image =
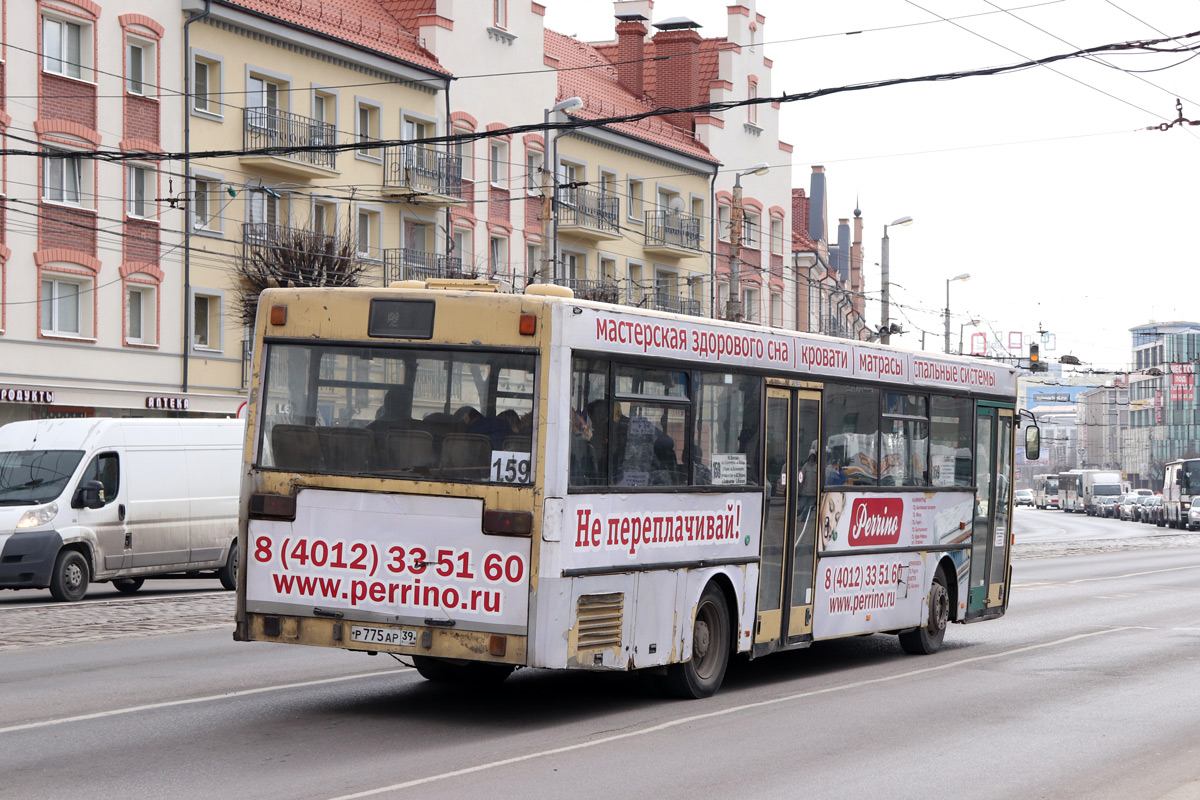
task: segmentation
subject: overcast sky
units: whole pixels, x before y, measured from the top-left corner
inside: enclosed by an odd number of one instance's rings
[[[892,343],[918,349],[942,349],[947,278],[969,272],[971,279],[950,284],[952,347],[957,348],[960,325],[979,318],[979,329],[1007,341],[1010,333],[1023,333],[1026,344],[1041,328],[1052,333],[1058,349],[1042,355],[1073,354],[1096,370],[1126,369],[1130,357],[1130,327],[1151,321],[1200,320],[1200,278],[1196,271],[1197,179],[1200,162],[1200,127],[1176,126],[1165,132],[1141,130],[1176,118],[1176,97],[1182,98],[1184,118],[1200,119],[1200,59],[1185,63],[1188,54],[1125,54],[1094,60],[1077,59],[1011,74],[850,92],[783,106],[780,138],[792,144],[793,185],[807,188],[812,164],[826,166],[831,226],[860,206],[863,216],[868,322],[880,322],[878,255],[884,222],[914,216],[914,225],[890,229],[893,318],[910,331]],[[1105,44],[1200,32],[1200,3],[1195,0],[952,0],[856,0],[852,2],[757,0],[757,11],[765,16],[766,55],[774,60],[772,94],[1004,65]],[[548,0],[546,26],[588,41],[613,39],[612,3],[601,0]],[[701,23],[703,36],[725,35],[727,3],[714,0],[655,0],[654,21],[682,15]],[[1200,36],[1184,42],[1200,48]]]

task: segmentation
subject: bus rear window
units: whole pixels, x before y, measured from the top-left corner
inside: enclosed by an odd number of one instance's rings
[[[293,472],[477,483],[531,484],[534,476],[533,441],[534,356],[522,353],[319,345],[269,344],[265,359],[259,467]]]

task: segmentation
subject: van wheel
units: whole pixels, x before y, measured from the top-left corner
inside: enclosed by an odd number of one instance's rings
[[[58,555],[51,575],[50,590],[54,599],[63,602],[74,602],[82,599],[85,595],[90,579],[89,569],[87,561],[77,550],[63,550]]]
[[[218,577],[222,586],[227,590],[232,591],[236,590],[237,584],[238,556],[238,546],[236,540],[231,546],[228,554],[225,566],[218,570]]]
[[[500,684],[516,669],[513,665],[473,662],[457,663],[450,661],[421,656],[412,656],[413,665],[422,677],[432,682],[470,686],[486,686]]]
[[[662,687],[669,696],[687,699],[697,699],[712,696],[721,685],[730,657],[732,634],[729,611],[724,596],[714,583],[709,583],[702,594],[696,608],[692,642],[692,658],[684,663],[669,665]]]
[[[943,570],[939,567],[932,582],[928,600],[929,614],[927,623],[916,629],[899,634],[899,639],[902,649],[907,653],[917,655],[931,654],[939,650],[943,641],[949,619],[949,595]]]
[[[130,595],[135,593],[144,585],[144,578],[129,578],[127,579],[120,579],[112,581],[113,587],[123,594]]]

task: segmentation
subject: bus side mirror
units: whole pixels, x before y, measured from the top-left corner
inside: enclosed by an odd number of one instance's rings
[[[1182,485],[1182,474],[1177,472],[1174,476],[1174,481],[1175,485]]]
[[[104,491],[103,485],[100,481],[92,480],[83,483],[78,487],[72,499],[71,506],[75,508],[84,508],[95,509],[103,507],[105,503],[103,495]]]
[[[1037,461],[1040,457],[1040,429],[1035,425],[1031,425],[1025,429],[1025,456],[1027,461]]]

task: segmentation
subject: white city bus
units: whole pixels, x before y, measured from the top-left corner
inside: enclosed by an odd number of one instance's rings
[[[1035,506],[1040,509],[1059,507],[1058,481],[1058,474],[1048,473],[1035,476],[1033,480],[1034,488]]]
[[[1163,503],[1163,518],[1167,526],[1174,528],[1186,528],[1190,529],[1195,525],[1189,519],[1189,512],[1193,499],[1200,496],[1200,459],[1184,459],[1167,463],[1164,468]]]
[[[500,680],[517,667],[654,671],[672,695],[700,697],[717,691],[732,653],[757,657],[821,640],[877,632],[895,634],[908,653],[938,650],[948,625],[1000,617],[1009,600],[1015,373],[1004,365],[576,300],[559,287],[533,287],[523,295],[494,294],[488,284],[432,283],[401,288],[268,291],[259,302],[242,505],[242,569],[235,638],[408,656],[426,678],[448,681]]]

